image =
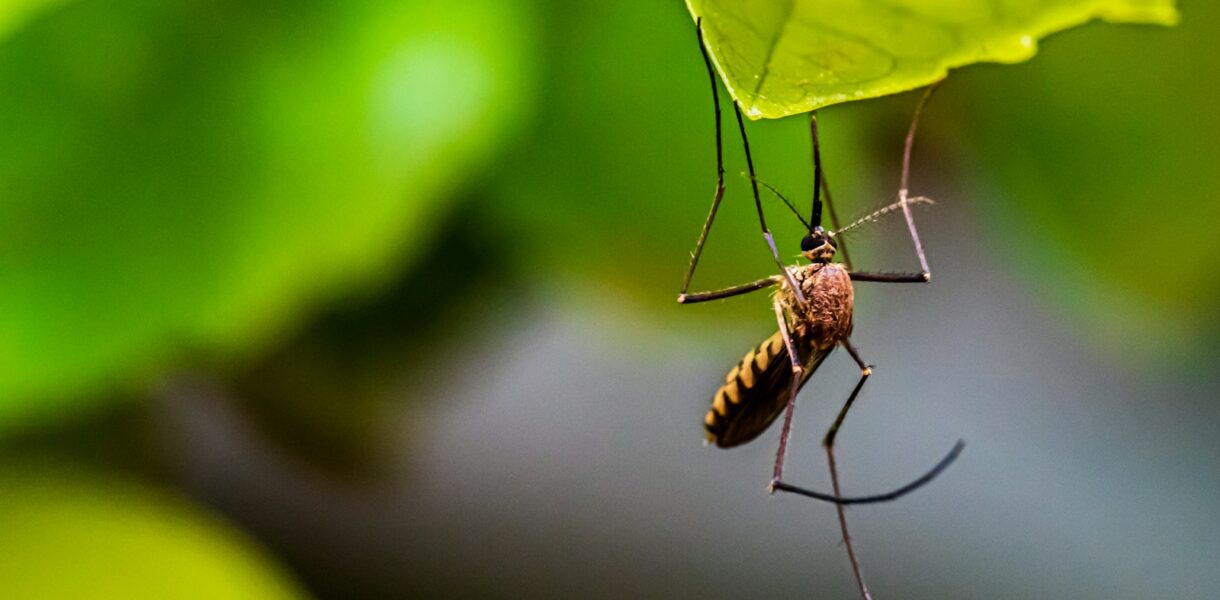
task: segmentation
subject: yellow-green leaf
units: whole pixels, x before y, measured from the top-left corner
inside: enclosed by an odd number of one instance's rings
[[[5,598],[182,599],[289,599],[306,597],[304,592],[283,567],[246,536],[179,497],[129,482],[49,468],[4,463],[0,479],[0,576]]]
[[[1173,0],[885,0],[686,0],[693,17],[702,17],[705,36],[714,60],[730,92],[750,118],[780,118],[829,105],[897,93],[927,85],[944,77],[949,69],[979,62],[1015,63],[1030,59],[1036,52],[1038,38],[1096,19],[1114,23],[1176,24],[1178,16]]]
[[[66,1],[67,0],[0,0],[0,41],[4,38],[41,12]]]

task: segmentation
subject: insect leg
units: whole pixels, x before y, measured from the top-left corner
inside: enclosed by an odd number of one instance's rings
[[[836,419],[828,431],[823,441],[823,445],[828,448],[832,447],[838,431],[847,414],[859,393],[864,383],[872,373],[872,366],[865,363],[859,355],[856,349],[850,343],[846,338],[841,343],[861,369],[861,377],[842,408]]]
[[[814,184],[814,206],[820,202],[819,191],[824,200],[831,225],[834,231],[839,231],[840,223],[836,213],[825,174],[821,161],[819,136],[816,113],[810,112],[810,124],[813,152]],[[844,240],[838,239],[836,243],[837,251],[843,256],[843,263],[847,266],[848,271],[852,271],[852,262]]]
[[[774,493],[776,484],[782,482],[783,465],[791,432],[791,426],[796,405],[796,398],[803,380],[803,367],[788,328],[786,313],[779,298],[774,298],[773,303],[780,332],[790,359],[792,374],[787,404],[774,466],[772,480],[769,492]]]
[[[827,455],[833,491],[837,497],[841,494],[838,472],[833,447],[836,435],[848,411],[854,402],[865,382],[871,374],[871,366],[866,364],[861,358],[856,350],[847,339],[843,339],[842,344],[859,366],[861,370],[861,376],[831,427],[824,438],[823,443]],[[862,575],[849,533],[845,513],[845,507],[839,503],[836,508],[840,525],[842,536],[854,575],[863,599],[872,600]]]
[[[899,192],[899,201],[921,268],[920,273],[850,272],[851,280],[860,281],[887,282],[929,282],[931,277],[927,258],[915,224],[910,206],[909,183],[910,161],[914,139],[920,115],[928,100],[940,84],[937,82],[928,87],[918,103],[905,139],[903,154],[901,178]]]
[[[916,273],[893,273],[871,272],[849,272],[850,280],[857,281],[888,282],[919,282],[921,283],[930,281],[930,273],[926,272]]]
[[[717,84],[714,71],[703,39],[700,18],[697,22],[696,31],[700,49],[707,69],[711,85],[715,119],[717,170],[717,183],[711,208],[703,226],[694,251],[680,291],[679,302],[686,295],[713,222],[721,202],[724,192],[724,174],[722,146],[721,116]]]
[[[752,282],[718,290],[690,293],[683,293],[679,295],[678,302],[682,304],[689,304],[724,298],[748,293],[778,284],[780,280],[779,274]]]
[[[940,84],[937,82],[928,87],[917,105],[906,137],[904,145],[901,180],[899,191],[899,199],[918,258],[924,281],[930,280],[930,270],[922,244],[919,237],[908,201],[909,186],[910,159],[915,134],[921,112],[929,99]]]
[[[712,90],[715,120],[717,159],[717,184],[711,209],[701,231],[679,294],[679,302],[694,295],[687,294],[692,278],[724,194],[724,177],[720,107],[718,97],[718,89],[714,71],[702,32],[700,17],[697,21],[696,31],[701,53],[708,72]],[[779,256],[773,237],[766,225],[748,141],[739,107],[734,101],[734,108],[748,165],[756,208],[764,238],[783,277],[787,278],[798,300],[803,303],[806,299],[799,287],[788,272]]]
[[[828,455],[834,493],[828,494],[803,488],[780,481],[774,481],[771,486],[773,491],[778,490],[832,503],[840,506],[860,504],[868,504],[892,501],[918,489],[935,479],[956,460],[966,445],[963,440],[958,440],[950,451],[931,469],[906,485],[886,493],[866,496],[845,497],[840,494],[838,482],[837,470],[833,450],[834,441],[846,415],[859,393],[864,383],[871,374],[871,367],[864,362],[850,342],[843,340],[843,345],[861,369],[861,377],[852,391],[833,424],[824,438],[823,443]],[[840,514],[845,540],[847,539],[845,519]],[[848,541],[849,555],[852,552]]]
[[[767,243],[773,258],[780,271],[782,276],[786,278],[799,303],[804,304],[806,299],[801,289],[781,260],[772,235],[766,224],[758,187],[758,183],[753,164],[747,136],[739,105],[735,102],[733,104],[746,159],[757,213],[764,238]]]
[[[832,477],[835,487],[834,494],[823,493],[782,482],[782,471],[795,408],[795,399],[804,378],[804,367],[799,364],[799,359],[791,361],[794,375],[789,397],[771,484],[769,492],[782,491],[840,505],[881,503],[895,500],[929,483],[954,462],[964,447],[964,442],[960,440],[942,460],[926,473],[906,485],[886,493],[866,496],[844,497],[839,492],[832,448],[833,441],[849,407],[859,393],[864,381],[871,372],[853,347],[845,341],[844,345],[862,370],[862,375],[828,435],[829,443],[826,447],[830,457]],[[779,327],[790,357],[798,356],[781,306],[776,300],[775,306]]]
[[[842,496],[819,492],[782,482],[773,482],[772,487],[774,491],[788,492],[818,500],[840,505],[847,505],[870,504],[894,501],[916,490],[930,482],[942,473],[957,459],[964,448],[965,444],[964,440],[958,440],[953,447],[932,469],[906,485],[886,493],[866,496]]]

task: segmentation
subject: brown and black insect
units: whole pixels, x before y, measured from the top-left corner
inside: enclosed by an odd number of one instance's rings
[[[911,205],[932,202],[924,197],[909,198],[908,183],[911,150],[919,115],[934,87],[929,89],[919,102],[905,140],[898,201],[840,230],[821,165],[816,116],[811,115],[814,185],[810,218],[806,221],[786,198],[774,191],[803,224],[808,232],[801,241],[801,254],[809,263],[783,266],[765,221],[755,172],[740,108],[733,102],[759,219],[765,241],[781,269],[780,273],[750,283],[712,291],[688,293],[689,285],[724,193],[724,172],[717,82],[699,22],[696,30],[711,82],[716,121],[717,185],[711,210],[702,229],[677,301],[688,304],[730,297],[768,288],[775,288],[772,302],[779,330],[750,351],[728,372],[724,384],[716,392],[704,422],[708,440],[725,449],[752,441],[785,412],[769,490],[793,493],[837,504],[841,531],[861,596],[870,598],[848,532],[843,505],[883,502],[896,499],[931,481],[954,461],[965,445],[960,440],[936,466],[914,481],[889,493],[855,497],[842,497],[834,451],[835,437],[872,370],[849,341],[853,328],[854,281],[891,282],[929,282],[931,272],[912,216]],[[782,477],[797,393],[830,353],[841,345],[859,366],[861,375],[823,440],[834,491],[828,494],[789,484]],[[911,273],[883,273],[855,271],[838,233],[898,209],[904,214],[922,270]],[[822,228],[823,195],[831,225],[839,230],[831,233]],[[840,248],[844,262],[834,262]]]

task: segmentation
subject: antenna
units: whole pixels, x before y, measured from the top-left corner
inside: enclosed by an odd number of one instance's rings
[[[866,215],[839,229],[828,233],[827,236],[834,237],[851,230],[861,225],[875,221],[881,217],[894,211],[903,208],[903,202],[900,200]],[[935,204],[934,200],[928,197],[918,196],[920,197],[908,198],[905,201],[907,205],[927,204]]]
[[[759,180],[760,183],[776,196],[783,201],[783,202],[800,222],[804,225],[808,232],[812,233],[813,227],[810,223],[806,221],[795,207],[792,202],[787,199],[784,195],[771,185],[764,181]]]

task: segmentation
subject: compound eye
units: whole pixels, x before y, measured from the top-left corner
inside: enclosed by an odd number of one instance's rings
[[[823,243],[823,239],[819,237],[815,237],[812,233],[804,237],[801,242],[801,250],[804,252],[810,251],[818,247]]]

